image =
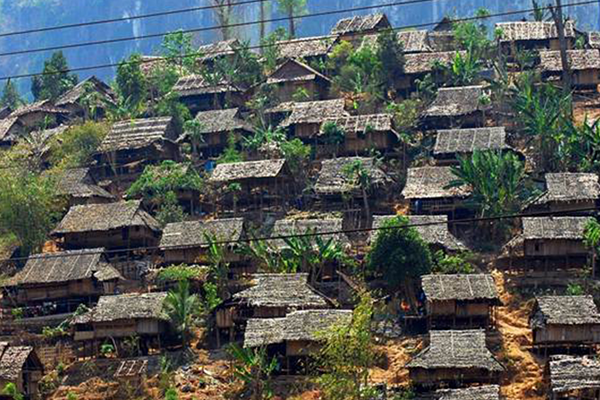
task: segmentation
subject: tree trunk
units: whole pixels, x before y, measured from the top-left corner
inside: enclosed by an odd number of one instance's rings
[[[371,218],[370,208],[369,205],[367,192],[365,188],[363,186],[362,190],[362,194],[365,211],[366,218],[365,221],[366,226],[368,226],[369,219]]]
[[[292,8],[288,10],[289,26],[290,30],[290,34],[291,38],[295,38],[295,33],[296,35],[295,28],[295,22],[293,12],[293,8]]]
[[[262,44],[265,38],[266,34],[266,21],[265,23],[266,15],[266,1],[262,1],[260,4],[260,12],[259,16],[260,24],[259,28],[260,30],[260,43]],[[264,53],[265,48],[261,47],[261,53]]]
[[[570,93],[571,89],[571,76],[569,64],[568,62],[567,45],[565,34],[561,0],[556,0],[556,9],[551,9],[556,26],[558,34],[560,46],[560,50],[562,69],[563,89],[566,94]]]

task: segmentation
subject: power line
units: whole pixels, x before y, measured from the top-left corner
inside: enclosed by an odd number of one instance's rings
[[[79,72],[100,69],[113,68],[122,64],[147,63],[171,59],[168,57],[157,56],[149,60],[145,60],[133,62],[124,61],[117,63],[104,64],[93,66],[71,68],[67,70],[57,71],[44,74],[43,72],[39,73],[32,73],[8,76],[0,77],[0,81],[14,79],[18,79],[29,78],[37,76],[57,74],[68,72]],[[522,10],[498,13],[480,16],[469,17],[450,20],[454,23],[480,20],[498,17],[524,14],[534,12],[534,8]],[[427,23],[415,24],[392,28],[393,31],[398,31],[408,29],[424,28],[438,25],[439,21]],[[220,51],[212,51],[207,53],[195,52],[172,57],[170,58],[182,58],[196,56],[219,55]],[[574,7],[592,4],[596,4],[597,0],[588,0],[580,2],[562,5],[562,7]],[[302,43],[322,40],[324,39],[312,37],[304,39],[297,39],[294,43]],[[267,48],[272,45],[260,45],[248,46],[248,50]],[[371,33],[358,33],[353,36],[364,36],[371,35]],[[438,0],[414,0],[417,1],[440,1]],[[540,9],[549,9],[549,7],[540,7]],[[346,12],[346,10],[337,12]],[[382,5],[377,7],[384,7]]]
[[[221,6],[215,5],[203,6],[153,13],[132,16],[119,18],[108,19],[77,23],[46,27],[12,32],[0,33],[0,37],[6,37],[26,34],[46,32],[65,29],[106,24],[150,18],[200,11],[204,10],[221,8]],[[250,0],[231,4],[232,7],[266,2],[271,0]]]
[[[464,219],[449,221],[439,221],[391,226],[387,226],[316,232],[308,232],[300,234],[293,234],[263,237],[251,237],[232,240],[217,240],[210,243],[217,245],[228,245],[266,241],[281,240],[306,237],[326,236],[330,236],[342,234],[371,232],[385,230],[414,228],[439,225],[458,224],[462,224],[478,222],[486,222],[527,217],[534,217],[555,216],[573,213],[580,213],[600,210],[600,207],[585,208],[562,211],[547,211],[532,213],[526,213],[510,214],[494,217],[488,217]],[[166,250],[175,249],[180,250],[201,247],[201,245],[174,245],[170,246],[145,246],[133,248],[115,249],[104,250],[102,254],[124,253],[124,252],[144,250]],[[0,263],[4,262],[21,261],[27,260],[31,257],[58,258],[96,254],[100,251],[90,251],[86,253],[84,249],[75,253],[66,253],[62,254],[52,253],[42,253],[33,255],[29,257],[19,257],[4,259],[0,259]],[[404,215],[406,217],[419,215]],[[392,215],[398,217],[402,215]]]

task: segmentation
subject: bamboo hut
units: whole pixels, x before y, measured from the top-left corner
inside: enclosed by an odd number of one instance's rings
[[[66,170],[59,175],[57,182],[57,190],[59,194],[67,197],[69,202],[69,206],[93,204],[103,203],[107,203],[115,201],[116,197],[98,185],[91,175],[89,168],[75,168]]]
[[[448,16],[444,16],[428,33],[429,40],[431,45],[435,51],[452,51],[456,49],[456,41],[453,27],[455,22]]]
[[[493,321],[494,307],[500,305],[499,297],[493,277],[488,274],[451,274],[447,275],[434,274],[421,276],[421,284],[425,299],[425,308],[429,321],[429,325],[435,328],[478,327],[487,328]]]
[[[402,44],[404,55],[412,55],[418,53],[429,53],[434,52],[429,39],[429,32],[426,30],[408,30],[396,32],[397,41]],[[377,41],[378,35],[364,35],[361,46],[369,46],[372,48],[376,49],[378,45]]]
[[[115,104],[116,96],[111,87],[93,75],[81,82],[58,98],[55,105],[68,111],[71,117],[79,117],[83,118],[96,117],[101,118],[106,116],[106,110],[107,104]],[[84,103],[94,100],[89,106],[96,109],[96,116],[89,115],[88,105]]]
[[[74,340],[80,344],[79,355],[84,356],[98,354],[99,346],[107,342],[113,344],[118,353],[124,340],[133,336],[139,337],[142,353],[147,355],[149,348],[161,348],[161,338],[169,332],[169,319],[164,310],[164,302],[167,296],[165,292],[158,293],[126,294],[100,297],[98,304],[88,312],[74,318],[72,322],[74,329]]]
[[[499,380],[499,376],[505,369],[496,359],[486,346],[486,338],[484,330],[440,331],[434,331],[429,332],[429,343],[427,347],[419,352],[406,366],[409,371],[410,379],[414,386],[429,388],[447,385],[458,386],[471,383],[494,383]]]
[[[15,346],[5,342],[0,342],[0,387],[4,388],[7,383],[13,383],[26,400],[38,399],[39,394],[39,384],[44,375],[44,367],[32,346]],[[2,394],[0,392],[0,399]]]
[[[281,102],[285,102],[294,101],[298,92],[301,91],[307,97],[306,100],[313,101],[322,100],[327,98],[331,83],[330,79],[308,65],[293,58],[289,58],[267,77],[266,84],[272,88],[274,96]]]
[[[574,347],[599,344],[600,340],[600,314],[595,304],[592,296],[541,296],[536,298],[536,302],[530,318],[530,324],[533,334],[533,345],[539,347]]]
[[[96,156],[98,163],[104,167],[97,170],[101,178],[111,178],[115,177],[120,181],[127,183],[133,182],[143,171],[145,166],[165,160],[179,160],[179,149],[176,142],[179,133],[175,131],[172,117],[158,117],[117,122],[113,125],[110,131],[99,146]]]
[[[320,334],[333,327],[342,324],[348,324],[352,317],[352,310],[305,310],[292,312],[281,318],[265,318],[248,320],[244,336],[244,348],[266,347],[269,354],[278,358],[280,363],[283,367],[282,373],[301,373],[302,361],[307,359],[311,355],[316,353],[320,348]]]
[[[546,192],[527,208],[533,212],[558,212],[562,213],[569,212],[573,214],[590,214],[596,206],[597,202],[600,197],[600,187],[598,175],[590,173],[547,173],[545,176]]]
[[[491,107],[482,101],[486,94],[486,92],[482,86],[468,86],[462,87],[439,88],[435,101],[423,112],[423,117],[427,126],[433,129],[438,129],[458,127],[470,128],[475,127],[480,127],[485,125],[485,112]]]
[[[551,400],[566,399],[596,399],[600,397],[600,361],[595,357],[588,357],[564,355],[553,355],[548,362],[548,371],[550,387],[549,397]]]
[[[487,128],[459,129],[442,130],[438,130],[433,153],[438,165],[449,165],[458,163],[457,157],[460,155],[469,155],[476,151],[488,151],[486,150],[499,151],[510,150],[511,148],[506,140],[506,132],[504,127],[491,127]]]
[[[465,199],[470,195],[471,189],[467,186],[448,188],[448,185],[457,178],[453,174],[450,167],[421,167],[408,169],[406,184],[402,191],[402,195],[410,204],[411,213],[420,214],[447,214],[452,219],[466,215],[470,215],[464,203]]]
[[[288,59],[300,59],[309,64],[315,62],[326,61],[329,54],[337,42],[337,36],[331,35],[325,35],[327,36],[309,37],[305,37],[297,39],[293,39],[280,41],[277,42],[278,55],[278,61],[282,62]]]
[[[600,50],[596,49],[589,49],[585,50],[568,50],[567,57],[571,78],[572,84],[575,89],[590,89],[596,92],[600,79]],[[549,80],[560,81],[562,78],[562,71],[563,71],[560,51],[555,50],[553,51],[544,51],[540,52],[540,67],[543,77]]]
[[[528,50],[560,50],[560,46],[557,27],[554,22],[530,21],[518,21],[514,22],[502,22],[496,24],[496,29],[501,32],[500,41],[500,45],[503,52],[509,56],[509,58],[514,59],[519,51]],[[574,46],[576,33],[573,21],[567,21],[565,24],[565,37],[568,49],[572,49]]]
[[[84,205],[71,207],[66,215],[51,234],[55,238],[60,239],[60,245],[67,249],[79,249],[103,247],[110,249],[128,249],[138,247],[156,246],[158,244],[161,230],[158,222],[141,208],[141,200],[125,201],[113,203]]]
[[[37,306],[46,305],[50,302],[54,302],[53,313],[58,314],[71,312],[75,311],[80,304],[92,304],[102,295],[115,293],[118,282],[124,279],[115,268],[111,266],[103,253],[104,249],[86,249],[54,253],[37,254],[29,257],[24,268],[15,275],[4,288],[5,296],[4,300],[9,302],[13,305],[30,307],[33,312]]]
[[[238,39],[228,39],[200,46],[198,49],[198,55],[197,62],[204,67],[211,67],[218,59],[225,59],[232,60],[237,50],[240,48],[241,44]]]
[[[404,76],[396,82],[396,88],[407,91],[412,91],[416,90],[416,81],[424,78],[427,74],[435,72],[435,66],[439,64],[448,66],[452,65],[458,55],[465,56],[467,52],[461,51],[445,51],[441,52],[429,52],[411,53],[405,55]],[[440,77],[434,74],[434,78],[437,78],[438,82]]]
[[[460,389],[443,389],[435,391],[433,396],[433,400],[500,400],[500,387],[497,385],[481,385],[483,386],[478,386]]]
[[[180,101],[188,107],[193,114],[202,111],[239,107],[244,106],[246,88],[239,87],[223,78],[217,82],[210,82],[200,75],[188,75],[180,78],[173,88],[173,92],[178,93]]]
[[[25,133],[38,129],[42,124],[48,128],[55,128],[66,122],[69,112],[62,108],[56,106],[48,100],[44,100],[30,104],[24,105],[13,111],[0,120],[0,145],[5,147],[13,145]]]
[[[289,129],[291,135],[299,138],[308,143],[316,144],[317,137],[320,132],[322,123],[329,118],[337,118],[350,115],[345,109],[345,99],[334,99],[332,100],[314,101],[293,103],[291,113],[280,125],[281,128]]]
[[[386,15],[378,12],[377,14],[359,15],[339,20],[331,30],[331,34],[338,36],[340,40],[349,41],[360,41],[364,35],[373,34],[392,27]]]

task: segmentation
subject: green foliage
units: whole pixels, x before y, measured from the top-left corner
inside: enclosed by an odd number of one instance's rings
[[[474,52],[469,50],[464,56],[459,53],[457,53],[453,61],[452,65],[448,68],[449,76],[447,81],[450,86],[466,86],[475,84],[479,82],[481,73],[483,69],[484,65],[483,61],[475,56]]]
[[[576,296],[585,295],[585,291],[581,285],[577,284],[570,283],[567,287],[566,292],[565,294],[571,296]]]
[[[100,347],[100,354],[105,357],[111,356],[111,355],[115,353],[116,350],[113,344],[109,343],[103,343]]]
[[[545,21],[550,15],[548,14],[550,14],[549,10],[545,7],[541,5],[536,0],[532,0],[532,15],[535,21],[540,22]]]
[[[393,114],[395,127],[399,134],[400,134],[404,141],[408,142],[412,142],[412,134],[419,122],[420,115],[420,111],[422,107],[422,102],[418,99],[408,99],[398,103],[389,103],[386,107],[386,111]]]
[[[393,286],[401,284],[408,278],[417,278],[431,271],[432,265],[432,257],[428,247],[414,228],[408,226],[408,218],[399,216],[385,222],[382,228],[377,234],[376,238],[367,256],[367,269],[372,273],[381,273],[386,282]]]
[[[481,19],[477,20],[456,22],[453,26],[453,29],[455,40],[461,49],[473,53],[473,57],[477,60],[484,60],[490,53],[492,49],[492,43],[489,38],[489,33],[487,27],[484,23],[485,19]],[[481,8],[476,13],[476,17],[484,18],[490,14],[488,10]]]
[[[205,240],[208,244],[208,251],[209,273],[208,275],[209,281],[215,284],[218,290],[219,295],[224,298],[228,297],[229,294],[227,290],[229,269],[230,265],[226,256],[229,250],[226,244],[220,243],[222,239],[215,235],[204,233]]]
[[[278,41],[289,40],[289,35],[285,29],[281,27],[279,27],[264,38],[261,41],[263,61],[262,64],[263,64],[264,74],[266,75],[272,72],[277,68],[280,55],[279,47],[277,45]]]
[[[247,136],[242,137],[242,147],[247,150],[251,152],[255,152],[260,150],[264,145],[273,144],[278,144],[286,140],[286,135],[284,130],[280,128],[274,128],[271,126],[266,127],[257,127],[253,135]]]
[[[23,318],[24,312],[23,308],[17,307],[18,308],[13,308],[11,311],[11,315],[15,320],[19,320]]]
[[[252,398],[258,400],[268,399],[272,397],[273,393],[271,386],[271,375],[278,369],[278,364],[275,356],[269,360],[266,347],[256,348],[243,348],[235,344],[231,344],[228,348],[229,355],[233,358],[234,366],[234,374],[235,378],[242,382],[251,393]]]
[[[473,266],[467,259],[466,254],[449,255],[440,250],[433,255],[434,264],[432,270],[433,273],[440,274],[469,274],[474,273],[475,270]]]
[[[280,143],[281,150],[287,162],[290,169],[293,173],[297,173],[301,171],[305,163],[309,158],[311,154],[311,146],[304,144],[300,139],[296,138],[291,140],[286,140]]]
[[[172,92],[162,97],[156,105],[156,116],[168,116],[172,117],[173,128],[177,133],[182,132],[184,128],[184,124],[192,118],[190,111],[184,104],[179,101],[178,93]]]
[[[222,301],[218,294],[218,289],[216,284],[210,282],[206,282],[203,286],[204,293],[204,297],[201,305],[202,314],[209,315]]]
[[[156,279],[158,283],[162,284],[170,282],[177,282],[185,280],[187,281],[192,280],[199,279],[203,274],[202,270],[196,267],[192,267],[185,264],[181,264],[177,265],[172,265],[161,269],[158,273]]]
[[[345,131],[334,122],[327,122],[322,126],[323,141],[327,144],[334,145],[338,146],[344,143],[345,139]]]
[[[295,102],[301,102],[311,100],[311,94],[306,88],[300,87],[292,94],[292,100]]]
[[[24,396],[19,391],[14,383],[10,382],[7,382],[2,390],[2,394],[7,396],[11,396],[13,400],[24,400]]]
[[[126,60],[121,61],[117,67],[116,84],[116,91],[121,101],[122,105],[133,113],[133,110],[138,110],[143,107],[143,104],[147,97],[148,83],[141,69],[142,61],[142,56],[138,54],[133,54]]]
[[[156,216],[156,219],[160,222],[163,227],[170,223],[181,222],[185,219],[185,213],[183,209],[180,205],[178,201],[177,196],[175,192],[168,192],[161,196],[158,204],[158,208]]]
[[[44,326],[42,329],[42,336],[46,339],[53,339],[59,337],[63,337],[68,336],[68,332],[64,326],[60,326],[54,327]]]
[[[67,395],[67,400],[78,400],[79,398],[76,394],[72,392],[68,392]]]
[[[280,12],[288,17],[289,23],[289,27],[290,37],[296,37],[296,18],[305,14],[308,12],[307,7],[307,0],[276,0],[277,5]]]
[[[198,296],[190,293],[188,280],[181,280],[175,290],[169,291],[166,298],[163,306],[173,325],[181,336],[182,344],[185,348],[188,343],[188,339],[197,317],[200,310],[200,302]]]
[[[228,137],[228,144],[226,148],[223,153],[216,161],[217,164],[224,164],[242,162],[243,160],[242,154],[238,151],[237,146],[237,141],[234,133],[230,133]]]
[[[24,103],[23,99],[20,96],[15,86],[10,79],[9,79],[4,87],[2,94],[2,98],[0,100],[0,105],[4,107],[9,107],[14,110],[16,109]]]
[[[396,32],[392,29],[388,29],[379,34],[377,38],[377,56],[381,64],[381,73],[380,80],[382,84],[388,87],[394,87],[399,79],[404,75],[404,66],[405,62],[403,45],[398,39]]]
[[[554,139],[557,143],[555,157],[555,164],[559,170],[572,170],[584,172],[592,172],[596,173],[600,171],[600,119],[592,122],[586,119],[580,124],[576,124],[573,120],[569,119],[564,120],[562,128],[554,135]]]
[[[164,36],[161,46],[161,54],[169,64],[179,67],[180,73],[184,73],[184,69],[189,71],[193,71],[195,67],[196,59],[195,55],[193,54],[195,50],[192,44],[193,37],[192,34],[183,32],[182,29],[174,32],[169,33]]]
[[[32,80],[32,93],[36,101],[48,99],[55,100],[63,94],[74,87],[78,82],[78,78],[76,74],[69,73],[69,69],[67,61],[62,51],[59,51],[52,54],[51,58],[44,62],[44,68],[41,76],[35,76]]]
[[[179,398],[177,390],[174,388],[170,388],[166,390],[165,395],[165,400],[179,400]]]
[[[105,123],[87,122],[83,124],[71,127],[58,136],[52,141],[50,151],[50,160],[53,165],[62,168],[70,168],[79,167],[85,165],[89,162],[108,132],[109,128]]]
[[[371,398],[371,392],[368,388],[369,368],[373,366],[375,358],[374,345],[371,330],[371,321],[373,313],[373,301],[368,292],[361,294],[359,303],[353,312],[350,323],[344,324],[337,324],[321,334],[322,346],[317,358],[318,365],[324,371],[317,379],[323,400],[366,400]]]
[[[203,142],[204,144],[203,127],[201,122],[196,119],[190,119],[185,122],[183,127],[184,133],[188,136],[192,146],[192,152],[195,157],[198,156],[198,149]]]

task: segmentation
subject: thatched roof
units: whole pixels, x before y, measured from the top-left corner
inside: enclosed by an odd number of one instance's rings
[[[266,84],[277,84],[291,82],[314,81],[318,80],[325,83],[331,83],[330,79],[308,65],[294,59],[288,59],[267,77]]]
[[[546,240],[550,239],[559,240],[582,240],[586,226],[590,218],[588,217],[528,217],[522,218],[523,230],[523,240]]]
[[[336,232],[343,231],[343,218],[327,218],[325,219],[280,219],[275,222],[271,235],[272,237],[287,236],[297,234]],[[324,235],[319,236],[326,241],[332,239],[341,244],[349,243],[349,240],[345,234],[340,233]],[[287,245],[283,239],[277,239],[270,242],[278,248],[283,248]]]
[[[275,159],[271,160],[266,160],[250,161],[222,164],[217,165],[210,177],[211,182],[219,183],[255,179],[271,179],[280,176],[285,170],[286,163],[285,159]]]
[[[25,364],[30,356],[35,356],[34,348],[30,346],[13,346],[5,342],[0,342],[0,381],[17,382],[22,375]]]
[[[422,199],[445,198],[452,198],[456,197],[461,198],[467,197],[471,192],[470,188],[466,186],[451,188],[446,188],[451,182],[457,179],[450,167],[428,167],[408,168],[406,183],[401,195],[406,199]]]
[[[440,63],[444,65],[449,65],[453,63],[457,55],[460,54],[464,56],[467,53],[463,51],[458,52],[454,51],[450,51],[446,52],[433,52],[413,54],[405,54],[405,61],[404,70],[407,75],[424,74],[433,71],[434,63]]]
[[[49,100],[42,100],[37,102],[21,106],[16,110],[10,114],[10,117],[22,117],[28,114],[37,113],[53,114],[57,115],[64,114],[68,114],[68,111],[57,107]]]
[[[291,312],[283,318],[248,319],[244,337],[244,347],[248,348],[280,343],[288,341],[318,341],[320,335],[330,327],[349,323],[352,317],[352,311],[348,310],[306,310]]]
[[[285,128],[297,124],[319,124],[329,118],[336,118],[350,115],[345,109],[345,99],[335,99],[331,100],[302,102],[293,103],[292,114],[279,125]]]
[[[567,57],[570,70],[574,71],[591,70],[600,70],[600,50],[596,49],[587,49],[585,50],[567,50]],[[560,51],[542,51],[540,54],[540,67],[542,71],[551,72],[563,72],[562,63]]]
[[[343,116],[326,119],[321,125],[321,135],[325,126],[329,122],[333,122],[345,132],[346,136],[354,138],[359,134],[366,133],[370,131],[379,133],[384,132],[391,132],[397,135],[393,126],[393,115],[389,114],[371,114],[367,115]]]
[[[431,52],[433,51],[429,42],[429,32],[425,30],[408,30],[404,31],[397,32],[397,39],[403,46],[404,54]],[[364,35],[361,46],[369,46],[373,48],[377,48],[377,41],[378,35],[376,34]]]
[[[594,32],[589,32],[587,33],[588,37],[588,43],[591,48],[596,49],[600,49],[600,32],[596,31],[592,31]]]
[[[516,22],[504,22],[496,24],[496,29],[500,29],[502,33],[500,40],[502,43],[516,41],[534,41],[541,40],[558,39],[558,32],[554,23],[555,22],[521,21]],[[565,37],[570,38],[575,38],[575,33],[574,25],[573,21],[568,21],[565,25]]]
[[[583,296],[541,296],[536,298],[536,305],[530,321],[532,329],[546,326],[547,325],[589,325],[591,324],[600,326],[600,314],[595,304],[592,296],[581,295]]]
[[[428,301],[443,301],[454,300],[463,301],[486,300],[499,300],[499,296],[492,276],[488,274],[449,274],[447,275],[435,274],[423,275],[421,279],[422,288]]]
[[[590,173],[547,173],[545,176],[547,189],[546,193],[537,200],[535,204],[545,204],[551,202],[572,202],[596,200],[600,197],[600,187],[598,175]]]
[[[227,218],[207,221],[190,221],[167,224],[163,231],[160,244],[160,248],[164,250],[169,250],[179,247],[207,247],[209,244],[206,234],[210,237],[215,237],[219,241],[235,241],[240,239],[244,232],[244,218]]]
[[[215,110],[199,112],[195,118],[196,121],[200,122],[200,132],[203,134],[229,132],[237,130],[242,130],[250,132],[254,132],[254,128],[241,117],[238,108],[231,108],[233,109]]]
[[[595,357],[563,355],[555,355],[550,358],[549,364],[550,382],[551,391],[555,394],[567,393],[573,391],[591,389],[600,389],[600,361]]]
[[[142,73],[148,79],[154,72],[154,71],[167,66],[167,62],[165,58],[160,56],[155,56],[143,55],[141,57],[141,61],[139,65]]]
[[[335,43],[337,38],[336,36],[321,36],[317,37],[304,37],[299,39],[295,39],[280,41],[277,42],[278,52],[279,59],[294,58],[305,58],[327,56]]]
[[[191,74],[187,76],[181,77],[173,87],[172,91],[178,93],[182,97],[205,95],[232,92],[241,92],[244,90],[236,86],[229,82],[224,78],[219,82],[215,84],[207,81],[200,75]]]
[[[158,293],[144,293],[140,294],[134,293],[118,295],[104,296],[100,297],[98,304],[86,313],[74,318],[73,324],[103,323],[123,320],[156,319],[166,321],[169,319],[162,307],[167,296],[167,292],[160,292]]]
[[[107,102],[114,102],[115,95],[110,87],[105,83],[96,77],[92,76],[77,84],[76,86],[62,95],[56,102],[56,106],[60,107],[77,103],[82,100],[84,95],[86,95],[86,89],[88,86],[93,88],[93,90],[101,95]]]
[[[28,285],[62,283],[72,281],[88,279],[95,279],[99,281],[108,281],[112,280],[123,279],[120,273],[113,267],[106,263],[103,254],[104,249],[86,249],[84,250],[64,251],[64,252],[40,254],[30,256],[24,268],[20,271],[11,280],[14,285]]]
[[[172,117],[155,117],[157,118],[138,119],[118,122],[113,125],[110,132],[104,139],[99,147],[98,152],[104,153],[122,150],[129,150],[143,148],[158,142],[177,139],[172,136],[171,129]]]
[[[490,127],[488,128],[460,129],[438,130],[434,150],[434,154],[439,155],[461,153],[471,153],[475,151],[488,150],[501,150],[510,148],[506,141],[506,132],[504,127]]]
[[[75,168],[71,169],[68,169],[61,173],[58,178],[57,185],[58,192],[62,195],[70,196],[76,198],[84,198],[97,197],[110,199],[114,199],[115,197],[104,189],[96,185],[89,173],[89,168]]]
[[[10,116],[0,120],[0,140],[9,140],[12,133],[13,128],[19,128],[19,117],[12,117]]]
[[[230,39],[200,46],[198,50],[199,55],[198,60],[201,62],[211,61],[222,57],[234,55],[236,48],[239,48],[240,44],[237,39]]]
[[[326,300],[312,289],[307,282],[308,274],[304,273],[299,273],[295,274],[255,274],[253,277],[254,286],[237,293],[233,295],[233,299],[240,301],[253,307],[280,307],[310,309],[326,308],[327,304]]]
[[[483,106],[480,102],[484,91],[482,86],[468,86],[466,87],[440,88],[436,98],[424,114],[427,117],[455,117],[467,115],[488,108],[488,106]]]
[[[151,216],[141,208],[141,200],[134,200],[103,204],[80,205],[71,207],[66,215],[53,232],[54,235],[60,235],[70,233],[100,232],[136,226],[147,227],[155,231],[160,231],[160,224]]]
[[[448,231],[448,215],[408,215],[409,224],[417,225],[422,224],[429,224],[431,225],[418,226],[414,227],[426,243],[430,245],[438,245],[443,247],[448,250],[453,251],[467,250],[467,247]],[[396,217],[395,215],[387,215],[383,216],[373,216],[373,228],[377,229],[383,226],[386,221]],[[372,231],[370,241],[373,242],[377,236],[378,230]]]
[[[346,193],[358,190],[355,182],[346,175],[344,168],[353,162],[360,161],[363,167],[368,171],[372,184],[376,186],[382,185],[391,180],[376,164],[374,158],[364,157],[342,157],[333,159],[323,160],[321,168],[316,182],[314,188],[315,192],[319,195]]]
[[[467,369],[482,369],[491,372],[500,372],[504,370],[502,366],[494,357],[486,346],[485,330],[469,330],[455,331],[449,330],[447,331],[430,331],[430,342],[428,347],[423,350],[418,354],[407,364],[407,368],[438,369],[450,369],[454,370]]]
[[[379,14],[374,14],[350,17],[339,20],[331,31],[331,34],[336,35],[341,35],[359,33],[380,29],[391,28],[391,25],[386,15],[378,13]]]
[[[461,389],[445,389],[437,390],[434,394],[434,400],[500,400],[500,387],[497,385],[484,385],[482,386],[472,387]]]

